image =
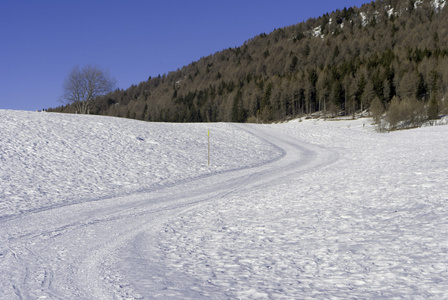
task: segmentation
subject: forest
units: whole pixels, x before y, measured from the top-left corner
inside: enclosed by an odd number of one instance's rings
[[[445,99],[448,91],[448,12],[444,0],[377,0],[359,7],[344,8],[288,27],[276,29],[268,34],[262,33],[248,40],[239,47],[225,49],[171,72],[148,79],[125,90],[120,89],[94,100],[89,113],[160,122],[275,122],[318,113],[322,116],[354,115],[365,112],[373,116],[377,123],[385,122],[390,130],[402,124],[413,126],[448,113],[448,103]],[[68,105],[48,110],[58,112],[75,113],[74,106]]]

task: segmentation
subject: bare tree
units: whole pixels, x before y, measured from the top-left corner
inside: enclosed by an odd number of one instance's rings
[[[66,77],[63,84],[64,93],[62,101],[65,104],[69,104],[73,105],[77,113],[88,114],[90,111],[90,107],[93,100],[97,97],[113,91],[116,85],[116,80],[109,75],[109,73],[96,66],[87,65],[87,66],[80,68],[79,66],[75,66]]]

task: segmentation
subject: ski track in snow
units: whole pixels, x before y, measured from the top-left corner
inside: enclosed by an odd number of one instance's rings
[[[309,121],[270,125],[227,124],[159,124],[112,118],[8,111],[0,110],[0,292],[0,299],[250,299],[372,298],[441,299],[448,298],[448,190],[447,126],[433,127],[383,134],[374,133],[366,120],[333,122]],[[212,132],[212,166],[207,166],[207,128]]]

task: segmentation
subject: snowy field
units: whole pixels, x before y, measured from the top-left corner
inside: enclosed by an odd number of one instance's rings
[[[161,124],[114,118],[0,110],[0,299],[333,299],[448,299],[448,126],[438,126],[383,134],[375,133],[368,118],[352,121],[328,121],[308,120],[269,125],[233,124]],[[211,165],[207,163],[207,131],[210,135]]]

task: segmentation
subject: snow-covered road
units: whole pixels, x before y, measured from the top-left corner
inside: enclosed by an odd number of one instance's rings
[[[446,126],[380,135],[364,128],[360,122],[292,122],[280,125],[204,124],[195,125],[155,124],[100,117],[53,115],[1,111],[3,124],[0,146],[3,209],[0,217],[0,299],[217,299],[240,298],[244,299],[371,298],[448,298],[448,160],[445,153],[448,142]],[[212,167],[202,164],[203,154],[195,156],[199,149],[206,149],[206,139],[201,134],[211,127],[215,145]],[[58,154],[65,160],[81,159],[84,164],[62,168],[54,156]],[[36,131],[35,135],[14,131],[21,124]],[[24,168],[16,164],[23,164],[35,169],[26,171],[27,179],[17,179]],[[63,124],[83,134],[76,134],[55,124]],[[52,163],[34,166],[43,159],[52,159]],[[76,127],[82,117],[86,132]],[[106,137],[100,133],[112,127],[114,131]],[[94,183],[79,174],[84,172],[95,179]],[[78,141],[87,131],[92,135],[82,142]],[[77,190],[72,181],[80,185],[79,196],[73,195]],[[53,150],[41,147],[41,143],[53,145]],[[39,174],[45,168],[50,175]],[[118,158],[125,150],[128,155]],[[76,145],[79,151],[70,151]],[[138,156],[144,150],[146,156]],[[65,175],[59,178],[54,173]]]

